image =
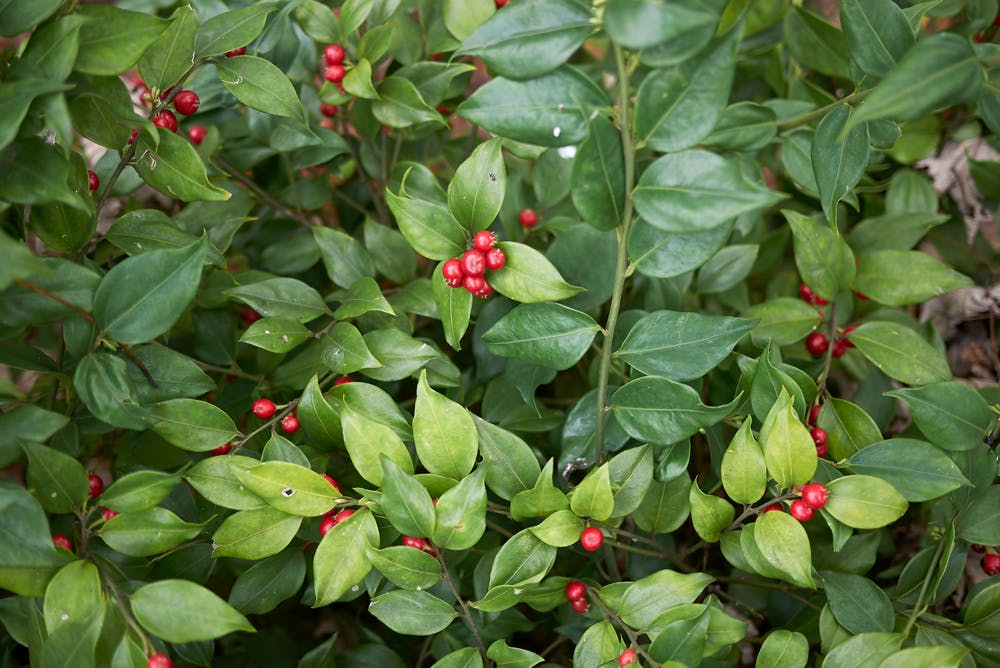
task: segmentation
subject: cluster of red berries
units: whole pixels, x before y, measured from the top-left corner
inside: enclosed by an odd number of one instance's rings
[[[830,342],[827,336],[820,332],[813,332],[806,337],[805,344],[808,352],[814,357],[819,357],[826,353],[830,346]],[[836,338],[833,342],[832,357],[841,358],[848,350],[854,346],[847,337],[853,331],[855,327],[848,327],[843,332],[842,336]],[[828,301],[818,295],[806,284],[801,284],[799,288],[799,295],[802,300],[817,307],[828,305]],[[858,297],[867,300],[865,296],[857,292]]]
[[[265,420],[271,418],[277,410],[276,404],[268,398],[261,398],[254,401],[252,405],[252,413],[260,419]],[[281,429],[286,433],[294,433],[298,431],[300,427],[300,423],[295,412],[293,412],[283,417],[280,422]]]
[[[346,74],[346,70],[343,65],[345,58],[345,51],[342,46],[335,44],[329,44],[324,49],[323,54],[325,65],[323,72],[324,79],[337,85],[342,90],[341,84]]]
[[[581,580],[572,580],[567,585],[565,591],[566,595],[570,602],[572,608],[577,612],[582,614],[588,611],[588,604],[586,598],[586,586]]]
[[[826,455],[828,451],[827,440],[828,436],[826,430],[817,426],[817,422],[821,409],[821,404],[816,404],[810,410],[807,424],[811,427],[809,432],[815,444],[817,456],[822,457]]]
[[[794,501],[790,504],[789,512],[793,517],[801,522],[809,521],[813,516],[815,511],[825,507],[829,498],[829,491],[826,486],[821,483],[810,483],[797,488],[801,495],[801,498]]]
[[[992,576],[1000,574],[1000,555],[996,551],[996,547],[989,548],[979,544],[972,544],[971,548],[974,552],[979,553],[984,555],[981,561],[981,565],[987,576]]]
[[[469,292],[476,296],[486,297],[494,291],[485,278],[485,270],[498,270],[506,264],[506,257],[502,249],[495,247],[497,239],[493,233],[485,230],[477,233],[473,238],[473,248],[466,251],[461,257],[448,260],[442,265],[442,274],[447,285],[454,288],[463,287]]]
[[[587,551],[597,551],[603,544],[604,540],[604,536],[601,530],[596,527],[588,527],[583,530],[580,539],[580,544],[583,549]]]

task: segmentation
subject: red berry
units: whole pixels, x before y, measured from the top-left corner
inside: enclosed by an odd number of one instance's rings
[[[200,105],[200,98],[195,92],[188,90],[182,90],[174,97],[173,102],[175,109],[180,113],[185,116],[194,114],[198,109]]]
[[[989,554],[982,558],[982,566],[985,573],[989,576],[1000,574],[1000,555],[996,554]]]
[[[130,139],[129,137],[128,144],[130,145],[134,144],[138,137],[141,132],[137,129],[133,129],[130,134]]]
[[[487,230],[483,230],[474,235],[473,240],[473,244],[476,249],[485,253],[486,252],[493,248],[497,240],[495,234]]]
[[[828,450],[828,446],[824,443],[823,445],[816,445],[816,452],[818,457],[823,457],[827,454]]]
[[[803,501],[812,508],[817,510],[823,508],[827,503],[829,496],[829,491],[826,486],[821,483],[809,483],[803,487],[801,492]]]
[[[485,263],[487,268],[491,270],[497,270],[503,267],[506,262],[506,257],[504,251],[499,248],[491,248],[485,252]]]
[[[159,98],[161,101],[166,100],[173,90],[173,87],[168,87],[168,88],[160,92]]]
[[[825,335],[819,332],[812,332],[806,339],[805,344],[808,352],[814,357],[818,357],[824,354],[828,348],[829,344],[829,341]]]
[[[172,132],[176,132],[178,128],[178,124],[175,115],[168,110],[164,110],[152,119],[153,124],[161,128],[166,129]]]
[[[495,291],[490,284],[483,278],[483,286],[477,291],[473,292],[474,296],[483,297],[483,298],[487,297]]]
[[[446,284],[452,287],[458,287],[462,284],[462,280],[464,276],[464,272],[460,259],[448,259],[442,266],[441,272]]]
[[[636,660],[637,654],[635,649],[629,648],[622,652],[618,659],[618,664],[622,667],[633,664]]]
[[[811,426],[816,426],[822,407],[821,404],[817,404],[811,407],[808,418],[808,424]]]
[[[156,653],[149,657],[147,664],[147,668],[172,668],[173,664],[169,656],[163,653]]]
[[[485,258],[482,252],[474,249],[469,249],[461,256],[461,267],[465,276],[482,276],[485,271]]]
[[[796,500],[791,503],[789,511],[792,516],[801,522],[809,521],[814,515],[814,509],[802,500]]]
[[[240,56],[245,54],[247,50],[245,46],[226,52],[225,56],[228,57]]]
[[[854,326],[849,326],[843,330],[842,334],[845,345],[849,348],[855,348],[854,344],[848,339],[849,335],[857,328]]]
[[[346,74],[346,69],[341,65],[337,64],[327,66],[324,70],[324,79],[333,83],[340,83],[344,78]]]
[[[783,512],[783,506],[779,503],[773,503],[764,508],[764,512],[769,512],[776,511]]]
[[[404,546],[412,547],[416,549],[423,550],[425,547],[425,541],[421,538],[409,536],[404,535],[401,541]]]
[[[92,170],[88,169],[88,186],[90,191],[92,192],[97,190],[100,184],[100,180],[97,174]]]
[[[834,340],[833,344],[832,355],[835,358],[839,358],[846,354],[848,347],[846,340],[838,338]]]
[[[334,524],[338,524],[344,521],[354,514],[356,512],[350,508],[342,510],[332,517]]]
[[[585,597],[586,593],[586,586],[581,580],[573,580],[568,583],[565,590],[567,598],[571,601],[579,600]]]
[[[276,410],[276,406],[274,402],[266,398],[260,398],[253,402],[252,409],[253,414],[260,419],[267,419],[273,416]]]
[[[228,454],[232,449],[232,442],[228,442],[211,450],[208,453],[209,456],[218,456]]]
[[[88,473],[89,495],[89,499],[95,499],[104,491],[104,482],[100,477],[93,473]]]
[[[828,304],[828,301],[817,295],[807,284],[801,284],[799,288],[799,295],[802,300],[814,305],[820,306]]]
[[[320,127],[330,130],[335,130],[335,125],[329,118],[325,118],[320,120]]]
[[[818,447],[827,445],[827,432],[822,427],[815,427],[810,430],[810,435],[814,441],[815,445]]]
[[[333,486],[336,490],[338,494],[342,493],[341,487],[334,478],[328,475],[324,474],[322,477]]]
[[[200,145],[207,135],[207,128],[202,125],[193,125],[188,131],[188,138],[196,145]]]
[[[573,600],[570,603],[573,610],[577,612],[582,614],[587,612],[589,608],[588,601],[584,598]]]
[[[337,523],[336,519],[332,516],[328,516],[323,518],[319,527],[319,532],[321,536],[325,536]]]
[[[151,91],[145,86],[142,86],[137,89],[139,97],[141,103],[146,104],[152,105],[153,99]]]
[[[982,554],[986,552],[986,547],[980,544],[971,544],[970,549],[975,552]]]
[[[522,226],[528,228],[533,227],[537,223],[538,217],[535,211],[531,209],[523,209],[520,213],[519,219]]]
[[[328,44],[324,50],[324,58],[327,65],[341,65],[345,58],[345,51],[339,44]]]
[[[251,308],[247,307],[240,312],[240,316],[243,321],[248,325],[253,323],[260,319],[261,315],[255,310]]]
[[[510,0],[494,0],[495,5],[496,9],[500,9],[504,7],[508,2]]]
[[[281,429],[286,433],[291,434],[298,431],[300,427],[299,421],[296,415],[293,413],[282,418],[280,423]]]
[[[72,551],[72,543],[69,537],[63,534],[56,534],[52,536],[53,543],[56,547],[65,549],[66,550]]]
[[[334,380],[333,385],[334,387],[343,385],[349,383],[354,382],[354,379],[349,376],[345,376],[338,377],[338,378]]]
[[[113,510],[105,507],[102,511],[102,518],[105,522],[109,521],[120,514],[119,512]]]
[[[996,26],[1000,26],[1000,14],[998,14],[994,19],[993,25]]]
[[[320,113],[324,116],[331,118],[336,117],[339,111],[339,107],[335,105],[325,104],[321,103],[319,107]]]
[[[466,290],[474,295],[479,293],[486,288],[486,282],[483,276],[465,276],[462,283]]]
[[[603,533],[596,527],[588,527],[583,530],[580,539],[580,543],[582,548],[587,551],[596,551],[601,547],[604,541]]]
[[[869,301],[869,297],[863,293],[859,291],[854,292],[858,298],[863,301]]]

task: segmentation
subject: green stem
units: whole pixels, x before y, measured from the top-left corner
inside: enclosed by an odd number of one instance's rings
[[[917,601],[909,617],[903,632],[904,639],[908,637],[910,632],[918,617],[926,611],[926,607],[924,602],[930,582],[938,568],[937,564],[943,551],[945,541],[939,538],[936,550],[927,573],[924,579],[919,592]]]
[[[845,104],[849,104],[858,103],[864,100],[874,89],[868,89],[863,91],[857,91],[841,99],[824,106],[820,108],[778,123],[777,127],[779,132],[781,132],[805,125],[822,118],[830,111]]]
[[[487,649],[478,628],[469,605],[461,595],[448,569],[443,556],[442,551],[438,546],[434,546],[434,550],[441,567],[443,577],[459,605],[461,612],[463,618],[474,637],[484,662],[488,665],[493,665],[487,656]]]
[[[661,664],[648,654],[639,641],[639,634],[635,631],[610,609],[604,603],[597,594],[592,592],[588,587],[587,594],[588,600],[597,606],[600,610],[605,620],[614,623],[625,632],[629,639],[630,645],[648,664],[651,668],[660,668]]]
[[[629,87],[629,79],[623,51],[619,45],[615,44],[614,51],[619,80],[620,131],[623,148],[625,179],[625,199],[621,223],[618,227],[618,245],[612,297],[605,327],[599,367],[597,395],[597,409],[595,429],[595,465],[599,465],[604,459],[604,441],[607,412],[606,397],[610,372],[614,333],[620,311],[628,261],[627,242],[632,223],[633,207],[631,194],[634,186],[635,152],[631,134]]]
[[[244,174],[237,168],[222,158],[217,156],[213,159],[215,164],[228,174],[234,178],[251,192],[261,204],[265,204],[285,216],[309,228],[316,224],[302,214],[274,198],[255,182]]]

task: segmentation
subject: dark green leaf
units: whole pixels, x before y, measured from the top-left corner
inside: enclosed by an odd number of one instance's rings
[[[199,462],[186,473],[185,479],[198,493],[210,502],[223,507],[238,510],[261,508],[267,504],[247,489],[234,472],[238,469],[246,469],[260,464],[256,459],[238,455],[218,457],[209,457]]]
[[[811,571],[811,551],[809,539],[801,523],[789,514],[782,512],[766,512],[759,515],[755,523],[755,539],[758,547],[766,560],[781,573],[782,578],[801,587],[816,588]]]
[[[254,109],[270,114],[304,120],[305,112],[288,77],[274,64],[264,59],[252,56],[236,56],[217,62],[216,67],[223,86],[241,102]]]
[[[783,346],[803,339],[806,335],[815,330],[822,321],[822,317],[815,307],[799,299],[779,297],[754,306],[745,313],[747,317],[760,320],[750,332],[751,339],[755,345],[763,347],[769,341],[776,346]]]
[[[967,450],[979,447],[994,417],[994,413],[980,394],[967,385],[957,382],[945,382],[928,385],[924,387],[889,391],[888,395],[902,399],[908,406],[916,424],[923,434],[938,447],[950,451]]]
[[[435,301],[445,334],[445,339],[454,350],[461,350],[461,340],[468,328],[473,299],[473,295],[460,286],[456,288],[446,284],[441,270],[443,264],[439,264],[435,269],[432,279],[432,286]]]
[[[182,449],[195,452],[207,452],[227,443],[239,433],[231,418],[220,408],[210,402],[181,398],[160,402],[149,407],[153,430],[168,442]]]
[[[639,272],[645,275],[660,278],[669,278],[680,275],[697,268],[713,257],[725,243],[732,231],[732,224],[723,224],[714,228],[698,232],[667,232],[639,218],[633,224],[628,243],[629,256]]]
[[[123,10],[110,5],[98,4],[87,4],[76,9],[88,20],[80,30],[79,39],[80,49],[74,68],[87,74],[102,75],[118,75],[130,69],[168,27],[168,21],[143,13]]]
[[[21,446],[28,458],[27,484],[45,510],[51,513],[69,513],[81,508],[88,496],[87,474],[82,465],[73,458],[60,451],[36,443],[22,442]]]
[[[290,351],[302,343],[312,338],[312,333],[298,321],[290,318],[280,317],[271,317],[261,319],[251,324],[239,339],[242,342],[271,352],[282,353]]]
[[[756,662],[756,668],[806,668],[809,656],[809,643],[805,636],[798,632],[784,629],[777,629],[767,635],[760,649]]]
[[[526,529],[517,533],[506,541],[497,554],[490,572],[489,583],[490,588],[502,585],[519,586],[540,582],[554,565],[557,549],[542,542]]]
[[[479,447],[483,461],[482,466],[485,470],[486,484],[492,492],[509,501],[517,493],[532,488],[539,475],[540,471],[537,459],[527,444],[517,436],[474,415],[473,419],[478,433]]]
[[[385,126],[395,128],[406,128],[424,123],[445,123],[437,111],[428,105],[412,82],[406,78],[395,76],[389,76],[381,81],[378,86],[379,98],[372,103],[372,112],[376,119]]]
[[[383,455],[381,459],[383,469],[382,484],[383,488],[382,509],[394,527],[404,534],[416,537],[429,537],[433,535],[435,526],[435,510],[429,493],[413,476]]]
[[[1000,485],[992,485],[977,496],[973,502],[963,511],[957,526],[959,536],[967,541],[987,545],[996,545],[1000,540]]]
[[[419,590],[431,588],[441,580],[441,566],[436,559],[425,551],[402,545],[396,545],[381,550],[369,547],[368,556],[372,563],[373,567],[399,588]]]
[[[598,115],[591,121],[587,136],[578,147],[573,163],[571,181],[571,197],[576,210],[586,222],[598,229],[605,230],[614,229],[621,222],[625,197],[623,150],[619,130],[603,115]]]
[[[176,485],[181,481],[179,476],[152,470],[141,470],[124,475],[113,482],[101,495],[101,504],[106,507],[119,512],[131,512],[147,510],[155,506],[167,497]]]
[[[73,377],[73,384],[83,402],[95,417],[111,425],[132,429],[143,429],[147,427],[151,417],[149,413],[138,404],[134,385],[126,370],[126,361],[106,353],[90,353],[80,361]]]
[[[907,17],[898,5],[890,0],[846,0],[840,4],[840,18],[852,59],[863,71],[876,77],[882,77],[889,73],[914,43],[914,36]]]
[[[723,406],[705,406],[697,392],[689,386],[663,377],[649,376],[630,381],[616,391],[612,398],[613,409],[618,422],[627,433],[637,440],[663,444],[675,443],[723,419],[734,407],[735,401]]]
[[[138,142],[137,158],[133,166],[145,182],[169,197],[190,201],[198,200],[213,201],[226,201],[232,196],[229,192],[208,182],[204,164],[191,143],[187,140],[171,132],[162,132],[158,144],[154,146],[147,139],[146,135],[142,135]]]
[[[908,501],[915,502],[932,500],[970,483],[950,458],[929,443],[914,439],[894,438],[869,445],[852,455],[847,464],[852,471],[881,478],[891,483]]]
[[[264,316],[286,317],[302,322],[307,322],[328,312],[325,302],[315,289],[299,280],[285,277],[278,277],[243,285],[226,290],[224,294],[234,297],[251,307]]]
[[[703,140],[705,144],[731,150],[756,150],[764,147],[774,140],[777,130],[777,120],[774,111],[767,107],[753,102],[738,102],[726,108],[708,136]]]
[[[870,321],[864,323],[851,332],[850,339],[865,356],[889,377],[911,385],[920,385],[951,380],[951,372],[947,362],[941,352],[932,346],[911,329],[895,323],[882,321]]]
[[[818,425],[827,432],[830,455],[836,460],[845,459],[865,447],[882,439],[881,431],[871,416],[854,403],[842,399],[834,398],[824,404],[819,416]]]
[[[361,242],[344,232],[327,227],[317,226],[312,229],[313,235],[320,250],[324,265],[330,278],[335,284],[348,289],[362,279],[375,277],[375,268],[372,258]]]
[[[704,608],[701,614],[693,618],[676,620],[665,626],[656,637],[649,650],[651,656],[667,665],[677,665],[692,666],[698,664],[704,652],[709,623],[709,608]]]
[[[466,231],[444,204],[407,196],[401,187],[399,195],[394,194],[387,187],[385,194],[386,201],[396,220],[400,231],[416,252],[430,259],[442,261],[461,255],[466,249]]]
[[[849,106],[840,106],[827,113],[817,127],[812,141],[810,157],[823,210],[828,220],[836,224],[836,205],[849,194],[863,176],[869,160],[869,138],[867,125],[856,125],[845,133],[852,111]]]
[[[784,23],[784,36],[789,52],[801,64],[820,73],[847,79],[849,75],[849,53],[847,44],[842,32],[812,12],[797,6],[787,12]]]
[[[668,3],[656,2],[635,2],[631,0],[610,0],[604,10],[605,29],[614,40],[624,46],[638,50],[681,40],[690,35],[707,32],[709,36],[714,32],[720,18],[720,12],[710,3],[693,0],[682,0]]]
[[[493,354],[521,359],[532,363],[559,370],[566,369],[576,364],[588,349],[599,327],[589,315],[558,304],[542,303],[538,304],[522,304],[508,313],[482,336]]]
[[[432,537],[434,545],[444,549],[465,550],[475,546],[483,536],[486,526],[486,507],[487,501],[484,481],[486,470],[480,467],[473,473],[465,477],[456,485],[441,495],[436,502],[436,521]]]
[[[816,294],[828,300],[833,300],[841,290],[849,289],[854,282],[855,270],[854,258],[849,246],[827,226],[793,211],[787,210],[783,212],[793,232],[796,265],[803,280]]]
[[[193,8],[189,5],[177,7],[171,16],[169,24],[164,32],[145,51],[139,60],[138,66],[139,72],[147,86],[154,94],[164,91],[173,86],[190,67],[194,61],[194,51],[195,37],[198,30],[198,18]]]
[[[723,498],[702,492],[696,479],[691,484],[688,499],[692,522],[696,532],[701,539],[710,543],[719,541],[720,535],[732,524],[735,517],[735,511],[732,505]]]
[[[448,202],[450,211],[461,224],[472,233],[488,228],[499,213],[503,201],[507,183],[507,175],[502,150],[502,145],[499,139],[494,139],[478,145],[470,156],[458,166],[448,188]]]
[[[212,17],[199,26],[195,42],[195,52],[203,57],[223,54],[227,52],[247,45],[257,37],[263,29],[268,15],[278,7],[268,2],[257,2],[251,6],[240,9],[231,10]]]
[[[344,408],[340,414],[343,431],[343,440],[354,468],[366,480],[376,485],[382,485],[382,473],[381,456],[387,457],[409,474],[413,474],[413,463],[409,452],[401,439],[391,428],[349,408]]]
[[[295,595],[304,581],[306,573],[306,562],[302,552],[295,550],[288,550],[252,565],[238,576],[229,595],[229,604],[239,611],[246,614],[263,614],[269,612],[282,602]]]
[[[634,628],[649,628],[653,621],[663,613],[676,606],[693,602],[713,579],[710,575],[698,572],[683,574],[667,569],[661,569],[628,585],[617,605],[611,606],[619,615],[625,623]]]
[[[826,595],[829,600],[831,610],[839,623],[854,635],[869,632],[888,632],[892,630],[895,615],[891,601],[882,589],[869,579],[854,574],[823,571],[821,574]]]

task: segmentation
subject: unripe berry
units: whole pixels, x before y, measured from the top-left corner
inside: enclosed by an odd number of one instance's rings
[[[573,600],[570,603],[573,610],[581,614],[588,612],[589,606],[587,601],[584,597],[579,599]]]
[[[174,97],[173,102],[175,109],[180,113],[185,116],[194,114],[198,109],[200,105],[200,98],[195,92],[188,90],[182,90]]]
[[[622,652],[618,659],[618,664],[622,667],[633,664],[636,660],[637,656],[636,649],[630,648]]]
[[[337,523],[334,517],[330,516],[323,518],[319,527],[319,532],[321,536],[325,536]]]
[[[486,252],[493,248],[497,240],[495,234],[487,230],[484,230],[477,233],[473,238],[473,244],[476,249],[485,253]]]
[[[448,259],[442,266],[441,272],[446,284],[452,287],[458,287],[462,284],[462,280],[464,276],[464,272],[460,259]]]
[[[571,601],[575,601],[584,598],[586,594],[586,586],[581,580],[573,580],[568,583],[565,590],[567,598]]]
[[[88,494],[90,499],[95,499],[100,496],[104,489],[104,482],[100,477],[93,473],[88,473],[88,483],[89,487]]]
[[[328,44],[324,50],[324,58],[327,65],[341,65],[345,58],[345,52],[342,46],[338,44]]]
[[[339,84],[344,78],[346,74],[345,68],[341,65],[337,64],[338,65],[330,65],[325,68],[323,73],[326,80],[336,84]]]
[[[487,268],[491,270],[496,270],[500,269],[505,265],[506,259],[504,251],[499,248],[491,248],[485,252],[485,263]]]
[[[95,191],[99,188],[100,180],[97,174],[92,170],[88,169],[88,187],[91,192]]]
[[[172,661],[169,656],[163,653],[156,653],[149,657],[147,664],[147,668],[172,668]]]
[[[113,510],[105,507],[102,511],[102,518],[105,522],[109,521],[120,514],[119,512]]]
[[[245,46],[226,52],[225,56],[228,57],[240,56],[245,54],[247,50]]]
[[[415,548],[416,549],[423,550],[425,547],[425,541],[421,538],[409,536],[404,535],[401,541],[403,545]]]
[[[996,554],[989,554],[982,558],[982,567],[985,573],[989,576],[1000,574],[1000,555]]]
[[[823,508],[827,503],[829,496],[829,491],[826,486],[821,483],[809,483],[803,487],[801,492],[803,501],[812,508],[817,510]]]
[[[69,537],[63,534],[56,534],[52,536],[53,543],[56,547],[66,549],[64,550],[72,551],[72,543]]]
[[[153,124],[159,127],[173,132],[177,132],[178,124],[176,118],[173,113],[168,110],[163,110],[152,119]]]
[[[193,125],[188,131],[188,138],[196,145],[200,145],[207,135],[207,128],[202,125]]]
[[[828,348],[829,342],[825,335],[819,332],[813,332],[806,338],[805,345],[809,353],[814,357],[818,357],[824,354]]]
[[[273,416],[276,410],[276,406],[274,402],[266,398],[260,398],[253,402],[252,411],[255,416],[260,419],[268,419]]]
[[[462,284],[467,291],[475,295],[485,289],[486,282],[483,276],[470,276],[468,275],[463,278]]]
[[[580,539],[580,543],[582,548],[587,551],[596,551],[601,547],[604,541],[603,533],[596,527],[588,527],[583,530]]]
[[[538,217],[535,211],[531,209],[523,209],[520,213],[519,219],[522,226],[526,228],[532,227],[537,223]]]
[[[461,267],[465,276],[483,276],[486,267],[485,258],[482,252],[474,249],[469,249],[461,256]]]
[[[209,451],[208,454],[210,456],[218,456],[228,454],[232,449],[232,442],[228,442],[215,448]]]
[[[792,516],[801,522],[809,521],[814,515],[814,509],[802,500],[796,500],[791,503],[789,511]]]
[[[331,118],[336,117],[339,111],[339,107],[335,105],[325,104],[321,103],[319,107],[320,113],[324,116]]]
[[[298,431],[300,427],[299,421],[296,415],[293,413],[282,418],[280,423],[281,429],[286,433],[291,434]]]

